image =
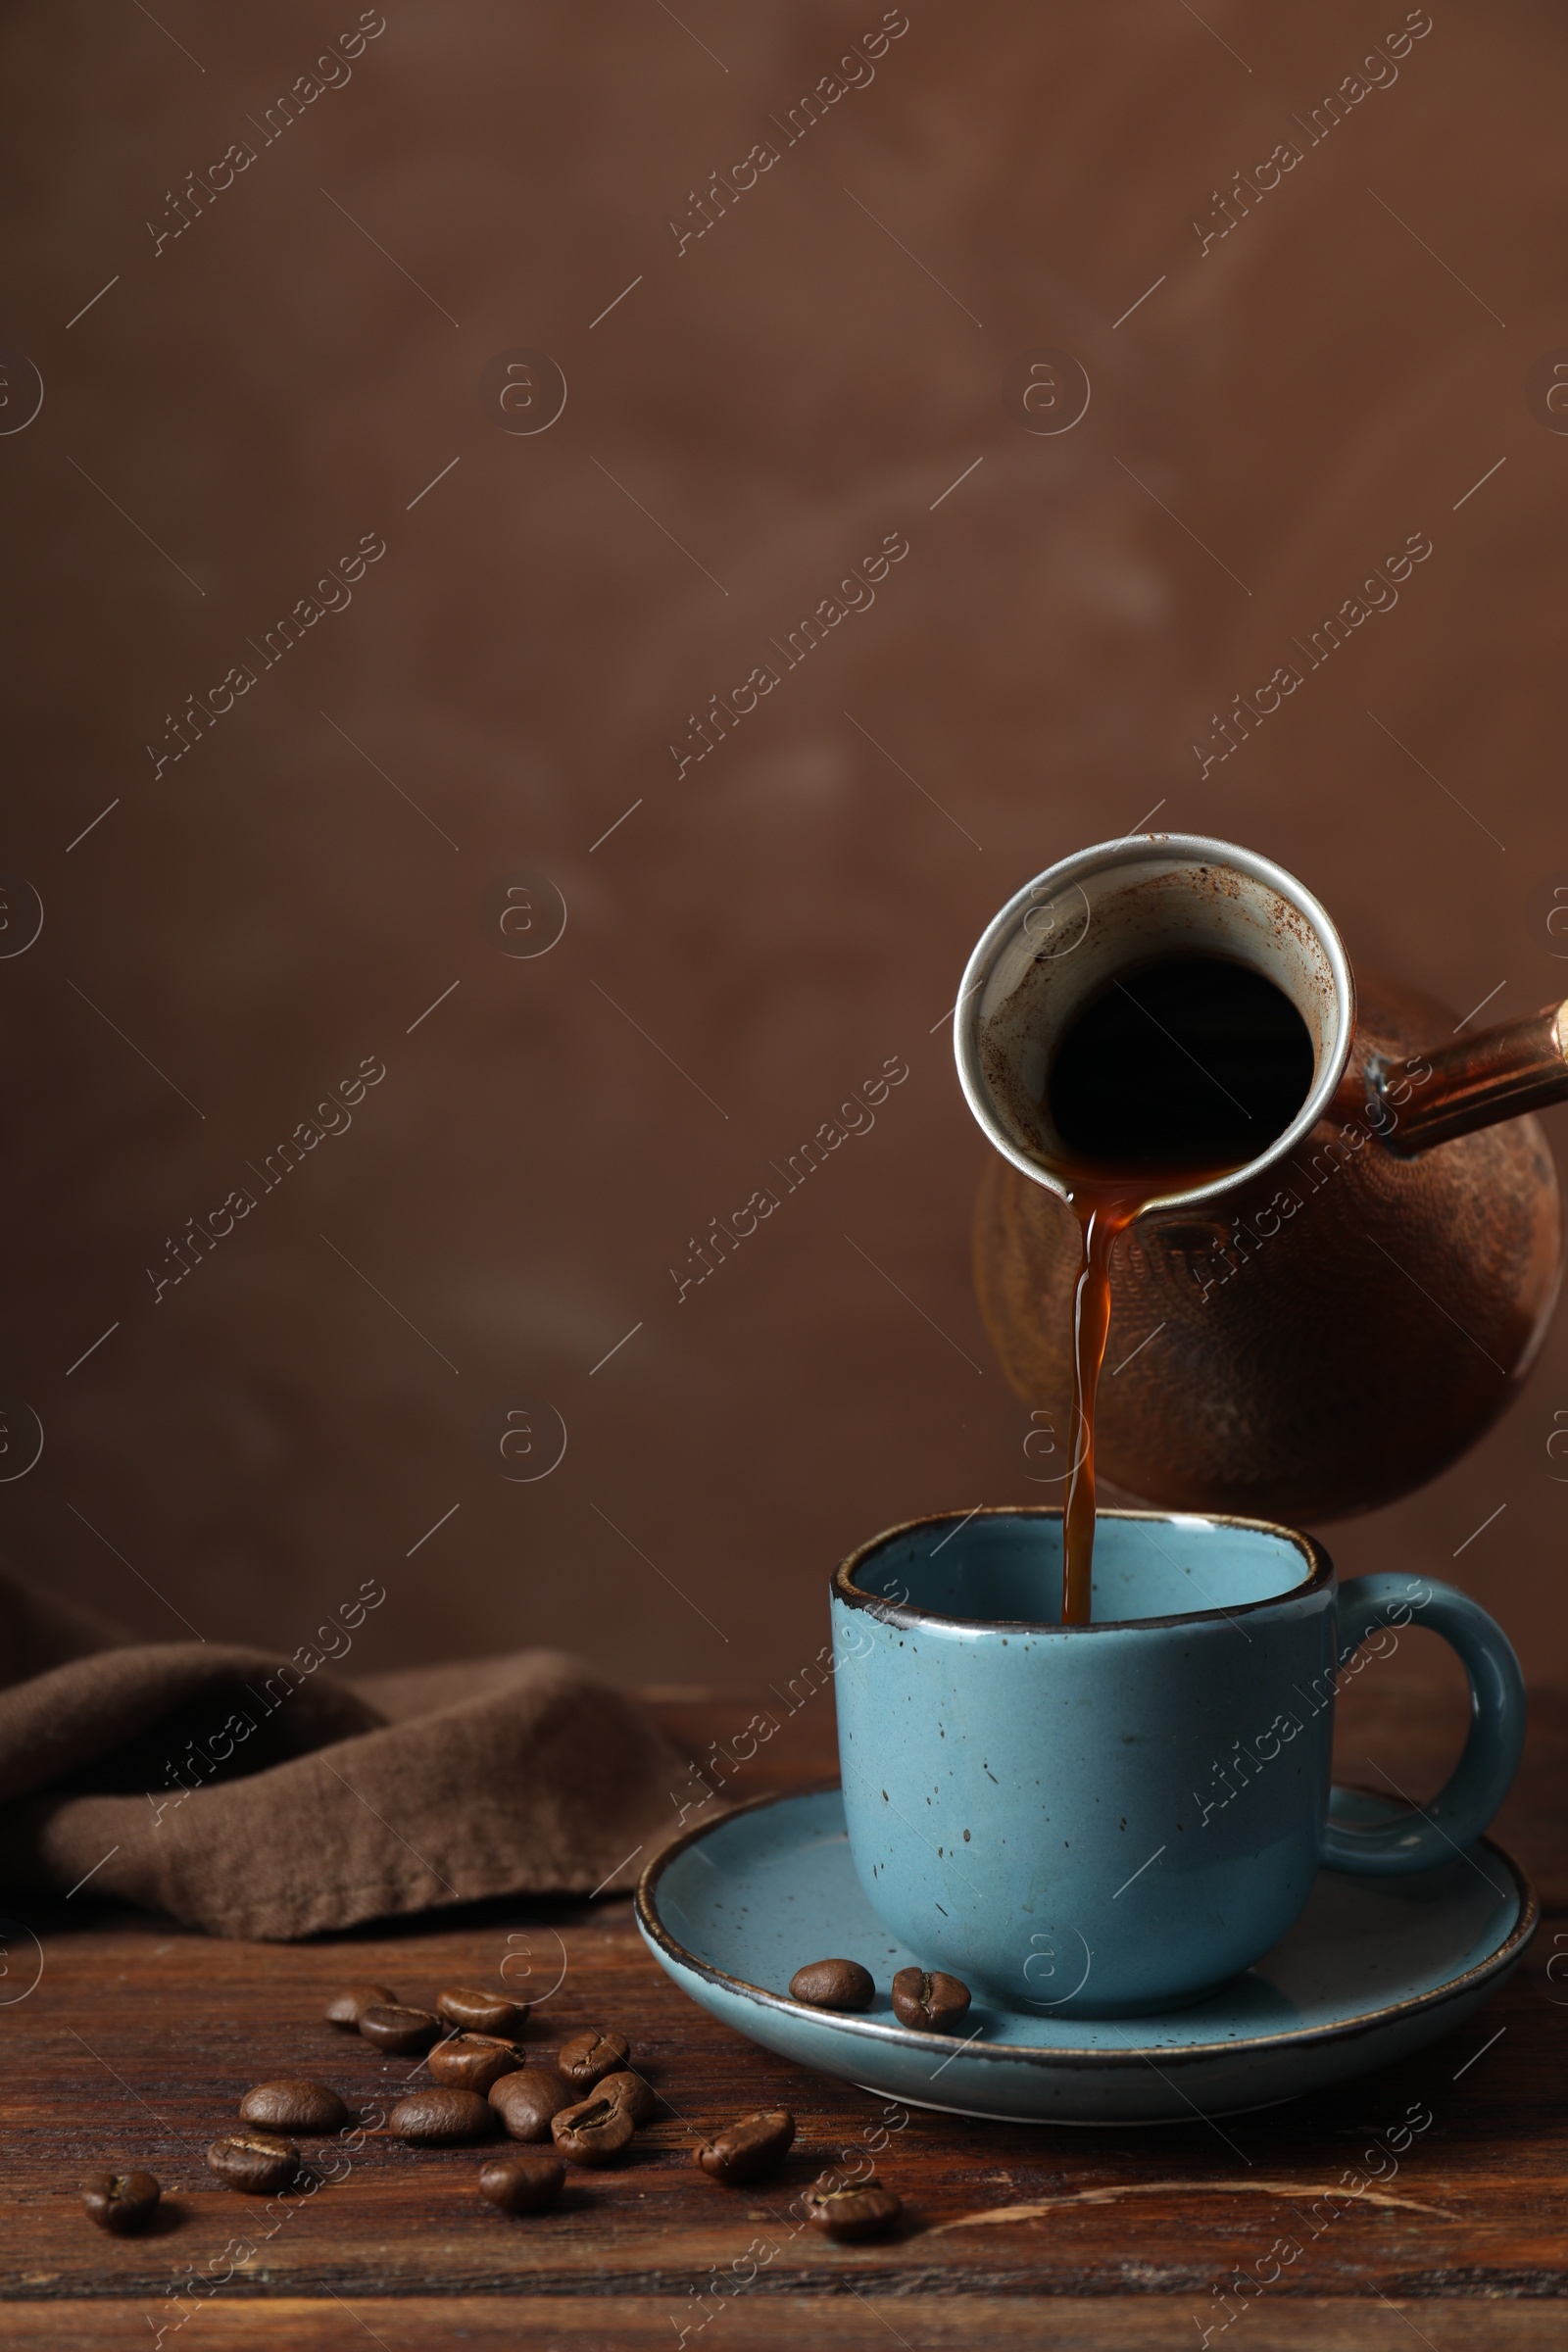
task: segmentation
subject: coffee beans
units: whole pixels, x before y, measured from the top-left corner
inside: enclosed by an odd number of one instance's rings
[[[492,2136],[496,2124],[496,2114],[486,2099],[473,2089],[434,2086],[409,2094],[394,2107],[388,2120],[388,2129],[398,2137],[424,2144],[444,2144]]]
[[[629,2043],[623,2035],[606,2028],[590,2028],[568,2039],[563,2046],[558,2057],[558,2069],[564,2080],[584,2089],[596,2084],[605,2075],[624,2068],[629,2056]]]
[[[557,2076],[541,2068],[505,2074],[489,2087],[488,2099],[511,2138],[526,2142],[542,2141],[550,2137],[552,2120],[559,2112],[575,2103],[575,2092]]]
[[[873,2177],[856,2180],[847,2180],[831,2171],[823,2173],[804,2198],[806,2220],[835,2241],[854,2242],[882,2235],[892,2229],[903,2211],[902,2200]]]
[[[480,2172],[478,2185],[481,2194],[504,2211],[514,2214],[526,2214],[541,2210],[556,2201],[564,2178],[564,2167],[557,2158],[538,2152],[518,2150],[491,2159]]]
[[[253,2087],[240,2102],[239,2115],[244,2123],[287,2133],[318,2134],[339,2131],[348,2121],[348,2109],[335,2091],[319,2083],[300,2079],[283,2079]]]
[[[569,2165],[597,2169],[622,2157],[659,2105],[658,2095],[632,2064],[628,2036],[607,2025],[585,2026],[564,2039],[550,2064],[528,2064],[517,2035],[529,2014],[528,2004],[464,1982],[443,1987],[430,2008],[403,1999],[384,1982],[346,1982],[322,2004],[328,2026],[364,2037],[368,2079],[381,2082],[376,2108],[359,2119],[367,2127],[348,2135],[366,2088],[357,2076],[347,2096],[312,2076],[285,2073],[251,2085],[238,2100],[238,2125],[211,2142],[205,2160],[220,2184],[260,2198],[323,2186],[313,2154],[302,2161],[299,2143],[336,2134],[345,2154],[323,2176],[334,2180],[376,2160],[370,2127],[415,2147],[439,2148],[506,2133],[516,2145],[483,2153],[476,2182],[482,2198],[508,2214],[542,2213],[559,2198]],[[782,2110],[740,2118],[703,2150],[698,2159],[714,2179],[742,2184],[776,2167],[794,2140],[794,2118]],[[83,2209],[97,2227],[118,2234],[159,2225],[160,2182],[145,2171],[116,2171],[82,2180]],[[853,1963],[839,1961],[828,1968],[857,1976]],[[392,2108],[383,2128],[381,2101]]]
[[[228,2186],[250,2194],[267,2195],[293,2183],[299,2169],[299,2151],[288,2138],[254,2131],[228,2134],[211,2144],[206,2158],[210,2169]]]
[[[597,2086],[601,2096],[614,2098],[625,2109],[635,2127],[649,2122],[656,2108],[656,2095],[643,2077],[632,2071],[619,2071],[602,2077]]]
[[[529,2005],[469,1986],[454,1986],[444,1990],[437,1996],[436,2009],[446,2020],[471,2033],[494,2036],[511,2037],[520,2031],[529,2013]]]
[[[432,2079],[442,2084],[464,2087],[484,2093],[503,2076],[523,2067],[524,2053],[512,2043],[491,2035],[460,2033],[437,2044],[429,2053],[428,2066]]]
[[[391,2003],[366,2006],[360,2013],[358,2024],[362,2035],[381,2048],[397,2054],[412,2054],[428,2048],[440,2033],[440,2020],[430,2011]]]
[[[561,2110],[552,2120],[551,2131],[556,2146],[574,2163],[590,2167],[605,2165],[622,2152],[634,2137],[634,2122],[624,2106],[616,2098],[596,2095]]]
[[[858,1963],[841,1958],[829,1958],[801,1967],[790,1980],[790,1994],[795,2000],[811,2006],[840,2012],[862,2011],[870,2006],[876,1991],[871,1975]]]
[[[903,2024],[937,2033],[954,2032],[970,2008],[970,1990],[960,1980],[942,1972],[926,1973],[912,1966],[898,1971],[892,1980],[891,1996],[894,2013]]]
[[[330,2001],[325,2012],[327,2022],[346,2031],[358,2030],[363,2010],[372,2006],[396,2006],[397,1994],[387,1985],[370,1983],[356,1983],[344,1986]]]
[[[728,2127],[696,2150],[695,2162],[709,2176],[726,2185],[739,2185],[760,2178],[781,2163],[795,2138],[795,2118],[787,2109],[753,2114]]]
[[[147,2227],[161,2199],[161,2185],[153,2175],[139,2170],[126,2173],[107,2173],[94,2176],[82,2183],[83,2206],[89,2218],[105,2230],[115,2234],[131,2234]]]

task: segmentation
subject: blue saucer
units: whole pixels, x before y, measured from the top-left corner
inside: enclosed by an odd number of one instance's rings
[[[931,2034],[898,2025],[888,2000],[892,1974],[922,1959],[888,1936],[862,1894],[850,1855],[838,1788],[746,1804],[678,1838],[648,1864],[637,1892],[637,1923],[656,1959],[685,1991],[722,2022],[778,2053],[913,2105],[998,2120],[1091,2124],[1150,2123],[1252,2110],[1328,2086],[1405,2057],[1465,2021],[1512,1972],[1535,1931],[1540,1905],[1525,1873],[1489,1838],[1427,1873],[1386,1880],[1322,1871],[1297,1926],[1256,1965],[1201,2004],[1161,2015],[1110,2021],[973,2006],[959,2037]],[[879,1988],[869,2012],[844,2016],[802,2007],[787,1996],[788,1980],[803,1962],[829,1956],[859,1960]],[[1375,1796],[1336,1789],[1335,1812],[1344,1818],[1379,1818],[1392,1809]]]

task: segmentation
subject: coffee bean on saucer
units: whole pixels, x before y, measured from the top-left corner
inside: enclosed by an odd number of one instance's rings
[[[459,2033],[436,2044],[429,2053],[428,2069],[433,2081],[443,2084],[468,2088],[485,2094],[502,2076],[522,2068],[525,2054],[512,2042],[487,2034]]]
[[[804,2198],[806,2220],[837,2242],[854,2242],[885,2234],[895,2225],[903,2209],[901,2199],[873,2177],[849,2181],[831,2171],[823,2173]]]
[[[559,2159],[541,2152],[516,2150],[492,2159],[482,2168],[478,2180],[479,2193],[503,2210],[516,2215],[538,2211],[555,2202],[564,2179],[564,2168]]]
[[[299,2151],[288,2138],[255,2131],[227,2134],[209,2146],[207,2164],[227,2186],[250,2194],[267,2195],[292,2184],[297,2176],[300,2162]]]
[[[629,2057],[629,2043],[623,2035],[610,2029],[591,2027],[568,2039],[558,2054],[558,2069],[564,2080],[585,2089],[597,2083],[606,2074],[623,2069]]]
[[[616,2099],[624,2108],[635,2127],[650,2121],[656,2109],[656,2094],[643,2077],[630,2070],[612,2073],[601,2078],[597,2085],[599,2095]]]
[[[905,2025],[937,2033],[952,2033],[966,2015],[972,1998],[968,1987],[957,1978],[942,1972],[926,1973],[912,1966],[899,1970],[892,1979],[891,1997],[895,2015]]]
[[[526,2143],[549,2139],[553,2118],[564,2109],[576,2103],[574,2090],[551,2071],[541,2068],[505,2074],[489,2087],[488,2099],[510,2137]]]
[[[790,1980],[790,1996],[804,2004],[839,2012],[861,2011],[869,2007],[875,1996],[875,1984],[868,1971],[857,1962],[841,1958],[829,1958],[801,1967]]]
[[[240,2100],[239,2115],[244,2123],[287,2133],[311,2135],[339,2131],[348,2121],[348,2108],[336,2092],[324,2085],[302,2079],[283,2079],[255,2086]]]
[[[628,2111],[617,2099],[596,2094],[562,2110],[552,2119],[551,2133],[557,2147],[574,2163],[590,2167],[605,2165],[622,2152],[634,2136],[634,2125]]]
[[[796,2119],[787,2109],[752,2114],[733,2124],[696,2150],[695,2160],[700,2169],[725,2185],[741,2185],[760,2178],[778,2165],[789,2150],[796,2132]]]
[[[393,2003],[370,2005],[361,2011],[358,2023],[360,2034],[378,2047],[397,2054],[413,2054],[426,2049],[439,2034],[441,2022],[432,2012]]]
[[[330,2001],[325,2012],[326,2021],[345,2031],[357,2031],[364,2010],[374,2005],[397,2005],[397,1994],[383,1984],[356,1983],[344,1986]]]
[[[529,2013],[529,2004],[468,1986],[454,1986],[444,1990],[437,1996],[436,2007],[442,2018],[471,2033],[510,2038],[519,2032]]]
[[[159,2203],[162,2188],[156,2178],[144,2171],[99,2174],[82,2183],[83,2206],[89,2218],[101,2228],[114,2234],[131,2234],[147,2227]]]
[[[473,2089],[435,2085],[408,2094],[394,2107],[388,2119],[388,2129],[395,2136],[424,2144],[443,2144],[488,2137],[494,2133],[498,2116],[487,2100]]]

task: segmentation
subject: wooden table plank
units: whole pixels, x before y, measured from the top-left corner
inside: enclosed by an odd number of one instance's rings
[[[1108,2302],[1103,2298],[949,2297],[923,2295],[875,2301],[847,2293],[789,2306],[756,2297],[735,2300],[709,2333],[686,2336],[691,2352],[759,2352],[807,2343],[841,2352],[975,2352],[978,2346],[1064,2352],[1181,2352],[1198,2342],[1185,2304],[1155,2297]],[[196,2352],[448,2352],[459,2346],[596,2352],[678,2352],[667,2300],[643,2296],[605,2301],[531,2295],[524,2305],[510,2297],[411,2297],[394,2303],[280,2297],[269,2302],[215,2302],[201,2314],[200,2332],[164,2341]],[[1351,2305],[1341,2299],[1293,2297],[1255,2304],[1233,2345],[1244,2352],[1417,2352],[1421,2339],[1435,2352],[1561,2352],[1565,2323],[1560,2303],[1390,2301]],[[33,2305],[24,2318],[28,2352],[101,2352],[104,2345],[150,2345],[162,2315],[151,2303],[125,2302],[111,2317],[89,2305]]]
[[[1210,2281],[1306,2227],[1295,2219],[1415,2101],[1435,2116],[1390,2187],[1432,2211],[1352,2207],[1307,2243],[1293,2288],[1416,2292],[1549,2292],[1565,2266],[1563,2023],[1532,1982],[1519,1982],[1453,2036],[1357,2085],[1224,2124],[1093,2131],[976,2123],[897,2107],[755,2048],[690,2005],[650,1963],[621,1903],[563,1931],[567,1972],[537,2037],[542,2050],[587,2022],[617,2022],[666,2105],[613,2173],[571,2176],[570,2193],[546,2225],[505,2223],[476,2198],[473,2150],[419,2151],[373,2132],[346,2178],[287,2206],[287,2222],[238,2269],[231,2291],[343,2291],[503,2290],[526,2278],[542,2292],[670,2292],[743,2258],[754,2235],[779,2247],[757,2291],[799,2292],[855,2273],[898,2290],[1185,2291],[1206,2300]],[[225,1946],[117,1928],[72,1937],[12,2028],[0,2118],[15,2222],[0,2252],[0,2282],[13,2294],[158,2292],[190,2260],[199,2269],[264,2213],[212,2182],[201,2157],[251,2082],[294,2070],[321,2075],[360,2108],[385,2105],[418,2070],[324,2026],[320,2008],[344,1973],[341,1949]],[[906,2194],[916,2226],[887,2244],[845,2252],[790,2228],[787,2203],[823,2164],[858,2150],[882,2128],[890,2132],[881,2170]],[[353,1963],[425,2000],[446,1981],[495,1980],[511,1935],[545,1933],[498,1924],[478,1931],[356,1942]],[[692,2142],[730,2115],[781,2103],[800,2116],[802,2141],[773,2185],[740,2197],[718,2190],[690,2164]],[[180,2224],[164,2235],[108,2241],[82,2222],[73,2185],[80,2174],[108,2161],[145,2163],[171,2185]],[[940,2229],[974,2211],[1115,2187],[1122,2202],[1060,2208],[1039,2223]],[[1254,2191],[1249,2177],[1293,2186]]]
[[[1411,2340],[1400,2306],[1439,2352],[1482,2340],[1541,2343],[1568,2286],[1568,1990],[1544,1974],[1560,1923],[1549,1923],[1526,1971],[1469,2025],[1424,2053],[1342,2090],[1221,2124],[1100,2131],[981,2124],[895,2107],[755,2047],[695,2009],[647,1957],[623,1899],[590,1906],[506,1904],[300,1947],[218,1942],[112,1912],[80,1927],[41,1922],[45,1970],[33,1993],[0,2012],[0,2137],[9,2225],[0,2240],[0,2295],[27,2304],[27,2340],[51,2345],[134,2340],[197,2312],[205,2343],[245,2324],[262,2343],[449,2342],[456,2311],[479,2341],[527,2311],[532,2339],[647,2344],[722,2324],[726,2340],[766,2343],[808,2331],[830,2343],[942,2345],[983,2325],[1001,2342],[1036,2340],[1047,2297],[1053,2343],[1183,2343],[1232,2311],[1249,2348]],[[499,2217],[475,2195],[475,2150],[416,2151],[373,2131],[341,2179],[286,2205],[270,2236],[264,2207],[214,2185],[201,2158],[248,2084],[287,2071],[320,2075],[360,2106],[385,2105],[415,2069],[322,2023],[324,1999],[347,1975],[381,1978],[417,1999],[454,1981],[507,1982],[543,1996],[529,2034],[541,2053],[587,2022],[620,2025],[664,2104],[622,2167],[573,2178],[558,2211],[523,2222]],[[881,2245],[835,2249],[791,2224],[788,2203],[823,2163],[862,2147],[887,2131],[879,2165],[910,2209],[901,2235]],[[766,2104],[795,2109],[801,2140],[780,2177],[753,2190],[724,2192],[692,2167],[691,2144],[728,2117]],[[108,2162],[144,2162],[167,2182],[171,2209],[157,2234],[111,2241],[81,2217],[75,2182]],[[1383,2187],[1408,2205],[1355,2205],[1311,2230],[1313,2199],[1414,2101],[1435,2119]],[[726,1797],[817,1776],[831,1763],[831,1699],[803,1704],[723,1787]],[[750,1699],[662,1694],[658,1710],[698,1764],[712,1767],[755,1711]],[[1560,1871],[1562,1788],[1550,1771],[1564,1713],[1545,1704],[1544,1773],[1527,1773],[1515,1805],[1544,1866]],[[1441,1774],[1440,1749],[1388,1706],[1359,1730],[1430,1782]],[[950,2228],[965,2214],[1089,2193],[1037,2220]],[[1228,2278],[1278,2263],[1281,2273],[1247,2306],[1217,2298]]]

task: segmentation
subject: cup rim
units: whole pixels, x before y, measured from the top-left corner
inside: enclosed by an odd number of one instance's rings
[[[1054,897],[1078,882],[1080,876],[1166,855],[1199,865],[1230,866],[1272,892],[1309,924],[1321,944],[1336,989],[1336,1015],[1332,1042],[1307,1096],[1289,1125],[1254,1158],[1214,1178],[1149,1199],[1140,1205],[1137,1220],[1200,1206],[1257,1179],[1287,1159],[1328,1113],[1348,1067],[1355,1030],[1355,988],[1348,958],[1333,921],[1313,893],[1274,860],[1245,847],[1210,836],[1146,832],[1089,846],[1057,861],[1018,889],[991,920],[967,960],[953,1012],[953,1041],[960,1086],[973,1116],[990,1143],[1024,1176],[1066,1200],[1071,1197],[1064,1174],[1020,1148],[998,1117],[981,1063],[978,1000],[998,958],[1033,901],[1046,889]]]
[[[1004,1517],[1062,1521],[1064,1514],[1060,1505],[993,1504],[964,1513],[954,1511],[924,1514],[890,1527],[858,1547],[838,1564],[830,1583],[831,1597],[849,1607],[869,1611],[885,1623],[912,1627],[932,1627],[972,1636],[994,1632],[1069,1639],[1112,1632],[1153,1632],[1235,1619],[1308,1598],[1334,1588],[1337,1575],[1330,1554],[1314,1537],[1277,1522],[1232,1514],[1107,1508],[1097,1513],[1098,1520],[1197,1524],[1241,1530],[1283,1540],[1298,1548],[1309,1571],[1299,1584],[1258,1600],[1154,1617],[1094,1620],[1086,1624],[1064,1624],[1039,1620],[956,1617],[906,1602],[897,1603],[861,1590],[854,1581],[857,1573],[878,1551],[900,1537],[954,1522],[956,1528],[979,1518]]]

